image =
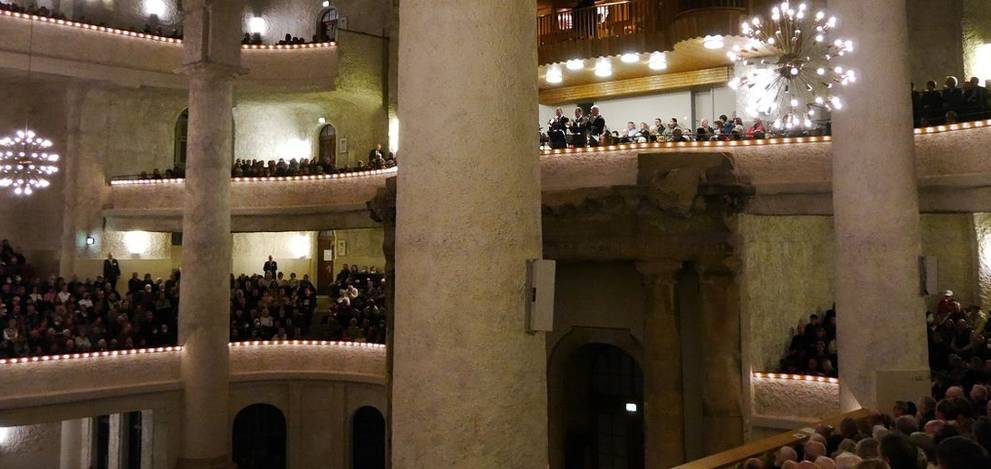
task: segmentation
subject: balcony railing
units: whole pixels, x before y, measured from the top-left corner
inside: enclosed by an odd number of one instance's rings
[[[626,0],[577,9],[558,9],[549,14],[538,17],[538,36],[541,63],[559,62],[573,58],[593,57],[603,55],[613,55],[627,48],[631,50],[647,50],[646,44],[651,44],[650,50],[661,50],[663,45],[650,42],[658,34],[657,11],[657,0]]]

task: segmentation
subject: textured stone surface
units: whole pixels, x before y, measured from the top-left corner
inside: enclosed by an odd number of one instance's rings
[[[842,409],[851,410],[861,407],[888,409],[896,398],[913,399],[927,391],[929,373],[923,299],[919,296],[918,259],[921,252],[916,164],[912,134],[912,106],[903,84],[909,81],[908,33],[905,0],[875,0],[869,4],[856,0],[837,0],[829,5],[844,20],[837,34],[858,38],[858,52],[849,56],[847,64],[868,81],[882,76],[902,86],[880,87],[848,87],[845,110],[834,115],[833,172],[833,200],[836,235],[836,301],[839,312],[837,329],[840,370]],[[904,386],[894,395],[884,393],[885,382],[877,378],[876,373],[891,370],[913,373],[912,386]],[[872,324],[870,331],[863,329],[865,324]]]
[[[982,307],[987,311],[991,306],[991,214],[985,213],[974,214],[974,225],[977,242],[978,256],[978,287],[977,296]]]
[[[396,245],[396,296],[392,432],[394,469],[445,467],[544,469],[547,465],[547,427],[546,352],[543,334],[529,335],[524,330],[526,259],[541,258],[540,195],[537,139],[532,126],[537,114],[534,0],[488,0],[469,3],[451,0],[405,0],[400,4],[399,103],[402,169],[398,177]]]
[[[0,429],[0,437],[5,437],[0,443],[0,467],[24,469],[49,469],[59,467],[59,450],[61,426],[58,422],[46,424],[6,428]]]
[[[839,385],[834,383],[781,379],[758,378],[752,380],[752,416],[757,417],[765,417],[795,419],[819,419],[840,413],[839,394]]]

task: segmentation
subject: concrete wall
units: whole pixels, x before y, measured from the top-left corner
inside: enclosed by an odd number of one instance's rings
[[[944,76],[953,75],[963,79],[964,67],[963,33],[961,19],[965,0],[909,0],[907,4],[909,28],[910,33],[909,37],[911,56],[912,78],[917,90],[923,90],[927,80],[935,80],[941,89]]]
[[[385,257],[382,249],[384,241],[384,228],[374,229],[336,230],[335,234],[337,246],[335,246],[335,270],[340,270],[340,264],[356,264],[360,267],[376,267],[380,272],[384,272],[385,266]],[[346,252],[342,255],[341,251],[337,249],[342,241],[346,244]]]
[[[986,311],[991,305],[991,214],[985,213],[974,214],[974,222],[978,253],[979,260],[978,265],[978,297],[982,306]]]
[[[988,7],[987,2],[983,0],[963,0],[963,39],[962,43],[964,58],[964,66],[967,76],[978,76],[983,80],[991,79],[991,50],[986,49],[983,56],[978,54],[978,48],[985,44],[991,43],[991,11]]]
[[[833,307],[834,247],[832,217],[781,216],[777,217],[741,215],[738,222],[743,262],[742,298],[743,317],[749,317],[749,344],[744,344],[744,357],[749,357],[752,371],[770,371],[775,369],[790,340],[789,331],[799,320]],[[980,293],[991,288],[988,278],[979,276],[980,262],[973,214],[925,214],[921,217],[923,255],[938,257],[938,287],[939,291],[951,289],[964,305],[980,302]],[[928,298],[929,306],[933,307],[937,296]]]
[[[59,464],[59,454],[61,426],[60,422],[35,425],[0,428],[0,467],[6,468],[29,469],[48,469],[57,468]]]

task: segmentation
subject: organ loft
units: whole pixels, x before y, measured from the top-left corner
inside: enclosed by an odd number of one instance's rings
[[[457,469],[991,468],[991,324],[991,69],[991,9],[983,0],[285,0],[116,0],[0,0],[0,452],[0,467],[16,469]]]

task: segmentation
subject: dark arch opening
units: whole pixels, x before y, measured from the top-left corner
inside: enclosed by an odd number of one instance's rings
[[[320,42],[328,42],[337,40],[337,33],[339,18],[339,13],[336,7],[332,5],[322,10],[317,26],[317,37]]]
[[[385,469],[385,420],[381,412],[374,407],[366,406],[356,411],[352,420],[352,469]]]
[[[573,390],[565,399],[566,412],[565,433],[565,468],[570,469],[644,469],[643,405],[643,373],[635,359],[619,348],[611,345],[594,343],[581,346],[575,353],[569,364],[565,380],[565,389]]]
[[[235,416],[232,433],[233,445],[233,460],[239,469],[285,469],[287,460],[287,434],[285,417],[279,409],[269,404],[255,404],[244,408]]]

